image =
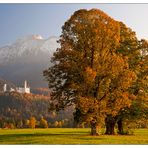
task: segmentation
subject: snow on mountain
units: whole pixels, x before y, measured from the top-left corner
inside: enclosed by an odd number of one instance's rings
[[[33,38],[39,40],[43,40],[43,37],[40,35],[33,35]]]
[[[59,45],[56,41],[59,39],[55,37],[51,37],[48,39],[43,39],[42,36],[38,35],[29,35],[31,36],[24,37],[17,40],[16,41],[16,42],[9,46],[5,46],[1,48],[0,49],[0,65],[4,63],[8,62],[12,60],[13,61],[16,57],[21,56],[32,54],[33,56],[38,54],[39,52],[43,52],[49,54],[51,57],[53,53],[59,46]]]
[[[43,71],[44,70],[50,66],[50,59],[58,47],[60,47],[58,43],[57,42],[58,38],[56,37],[51,37],[47,39],[43,39],[43,37],[39,35],[31,35],[19,39],[11,45],[2,47],[0,49],[0,78],[10,81],[16,85],[18,85],[22,84],[24,80],[28,80],[30,84],[30,86],[35,87],[42,87],[47,86],[47,82],[44,81],[43,74],[42,75]]]

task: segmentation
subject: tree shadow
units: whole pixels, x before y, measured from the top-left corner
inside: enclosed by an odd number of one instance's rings
[[[51,134],[47,133],[29,133],[31,134],[27,133],[29,134],[14,134],[0,135],[0,142],[6,144],[11,143],[15,141],[17,138],[16,144],[17,142],[19,145],[19,140],[21,144],[24,143],[36,143],[32,141],[34,140],[34,139],[38,137],[48,137],[50,139],[51,136],[53,138],[58,136],[59,137],[67,136],[65,137],[71,136],[74,136],[74,134],[68,134],[68,135],[64,133],[63,134],[59,133],[54,133],[56,134],[52,133],[53,134],[49,133]],[[76,133],[75,135],[77,135]],[[5,142],[7,143],[4,143]]]
[[[62,139],[63,139],[63,137],[67,138],[68,141],[68,138],[75,140],[73,139],[77,140],[75,141],[80,140],[87,141],[88,144],[88,141],[99,140],[99,139],[102,140],[102,136],[101,138],[97,137],[90,137],[89,133],[79,132],[80,133],[70,132],[66,132],[62,133],[31,133],[21,134],[23,133],[18,134],[14,134],[0,135],[0,143],[7,144],[15,143],[16,144],[36,144],[41,142],[37,140],[40,139],[46,139],[47,136],[47,139],[54,139],[55,136],[55,140],[57,136],[58,137]],[[48,142],[47,140],[47,143],[48,144],[51,144],[49,143]],[[58,142],[57,143],[58,145]]]

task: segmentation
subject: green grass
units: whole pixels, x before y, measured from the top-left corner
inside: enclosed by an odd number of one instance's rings
[[[135,134],[133,135],[114,135],[108,136],[110,135],[91,136],[89,135],[90,133],[90,129],[86,129],[66,128],[50,128],[48,129],[12,129],[14,130],[8,129],[0,129],[0,144],[148,144],[148,129],[141,129],[135,130]]]

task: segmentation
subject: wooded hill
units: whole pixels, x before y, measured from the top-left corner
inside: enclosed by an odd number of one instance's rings
[[[69,120],[72,115],[71,110],[69,110],[61,111],[58,115],[54,112],[49,112],[48,109],[49,105],[50,97],[48,96],[33,94],[22,94],[15,92],[6,92],[4,93],[0,93],[0,128],[4,128],[8,126],[5,125],[12,124],[13,124],[14,127],[19,128],[27,127],[26,125],[26,121],[32,117],[35,117],[38,122],[41,118],[42,118],[46,119],[49,124],[50,122],[50,125],[54,124],[54,122],[59,121],[66,119]]]

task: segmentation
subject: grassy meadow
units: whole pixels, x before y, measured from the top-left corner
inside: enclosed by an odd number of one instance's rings
[[[0,144],[148,144],[148,129],[139,129],[135,130],[134,135],[109,135],[91,136],[89,135],[90,129],[88,128],[85,129],[81,128],[50,128],[48,129],[0,129]]]

